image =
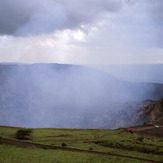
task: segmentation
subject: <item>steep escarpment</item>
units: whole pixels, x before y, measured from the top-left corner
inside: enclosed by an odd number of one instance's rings
[[[160,123],[163,118],[163,99],[162,99],[158,101],[146,101],[144,102],[142,107],[142,111],[139,112],[139,114],[143,116],[145,121],[150,122],[156,122],[160,121]]]
[[[114,128],[112,129],[123,127],[127,127],[144,124],[148,123],[153,124],[151,123],[163,124],[163,99],[156,101],[151,100],[147,100],[140,102],[128,102],[122,105],[116,106],[111,109],[112,111],[104,114],[93,119],[94,123],[92,124],[96,125],[100,124],[102,127],[103,128]]]

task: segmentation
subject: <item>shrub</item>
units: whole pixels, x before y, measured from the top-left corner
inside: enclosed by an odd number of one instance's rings
[[[63,142],[61,145],[63,149],[67,146],[66,143]]]
[[[53,149],[57,149],[59,147],[55,146],[54,145]]]
[[[136,139],[139,140],[137,141],[143,142],[144,137],[140,137]]]
[[[91,147],[90,146],[89,151],[93,151],[93,148]]]
[[[135,129],[131,128],[126,129],[129,130],[127,131],[133,134],[135,133]]]
[[[40,147],[45,150],[47,149],[47,147],[43,145]]]
[[[15,135],[17,139],[30,139],[31,133],[32,133],[32,129],[26,129],[25,128],[17,130]]]

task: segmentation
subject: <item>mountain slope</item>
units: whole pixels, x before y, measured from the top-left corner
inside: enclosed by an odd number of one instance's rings
[[[103,72],[81,66],[52,64],[41,64],[25,65],[11,64],[7,65],[1,64],[0,67],[0,124],[4,125],[32,127],[52,127],[75,128],[84,128],[101,127],[106,126],[103,124],[99,125],[101,121],[93,120],[96,117],[100,117],[101,113],[105,115],[106,112],[110,112],[110,117],[113,124],[119,114],[117,113],[113,118],[114,110],[114,106],[121,105],[128,101],[141,101],[147,99],[157,100],[163,97],[163,84],[147,83],[134,83],[122,81],[119,80],[113,76]],[[134,111],[134,109],[124,109],[127,114]]]
[[[144,121],[147,122],[158,122],[163,125],[163,99],[162,99],[158,101],[145,101],[143,105],[142,110],[139,114],[143,116],[144,117]]]
[[[117,106],[112,108],[112,112],[108,112],[97,117],[94,117],[92,121],[94,126],[101,125],[98,127],[107,128],[111,128],[113,129],[123,127],[128,127],[137,125],[148,124],[146,123],[154,124],[163,125],[163,99],[156,101],[151,100],[147,100],[140,102],[128,102],[122,105]]]

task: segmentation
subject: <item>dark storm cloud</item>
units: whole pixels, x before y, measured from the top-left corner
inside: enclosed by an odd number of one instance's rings
[[[57,0],[58,4],[60,2],[63,4],[67,11],[69,16],[70,24],[70,25],[75,26],[82,23],[87,23],[92,20],[95,19],[101,14],[108,12],[114,12],[119,10],[122,6],[122,2],[119,0],[77,0],[79,1],[75,0],[68,1],[66,0]]]
[[[119,0],[77,0],[79,1],[73,0],[33,0],[35,1],[29,0],[0,0],[0,34],[2,35],[6,34],[13,35],[13,34],[18,35],[29,35],[46,33],[50,33],[57,29],[73,28],[77,27],[82,24],[90,22],[98,18],[98,16],[106,12],[111,11],[109,12],[116,11],[121,8],[122,4],[123,3]]]
[[[29,20],[30,15],[34,14],[37,10],[36,5],[38,3],[33,3],[31,7],[30,5],[30,1],[24,3],[24,1],[18,0],[8,1],[10,0],[1,0],[0,3],[0,33],[3,34],[11,34],[17,30],[18,28]]]

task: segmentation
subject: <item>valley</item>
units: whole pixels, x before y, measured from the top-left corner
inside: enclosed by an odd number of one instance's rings
[[[73,65],[51,64],[0,64],[0,125],[16,126],[32,128],[44,127],[61,128],[81,128],[85,129],[94,128],[111,128],[113,129],[123,127],[127,127],[140,124],[144,122],[145,118],[141,111],[144,100],[151,99],[154,101],[160,100],[163,96],[163,84],[151,83],[141,83],[122,81],[113,76],[101,71],[81,66]]]

